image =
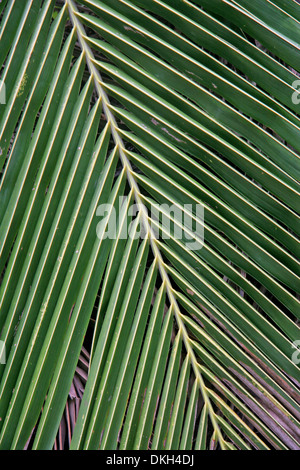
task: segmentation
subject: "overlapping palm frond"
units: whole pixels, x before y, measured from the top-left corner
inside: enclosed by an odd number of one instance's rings
[[[299,368],[293,347],[299,339],[299,179],[300,123],[298,103],[300,8],[296,2],[256,0],[31,0],[1,2],[1,80],[5,85],[6,103],[0,106],[0,274],[0,343],[6,351],[6,365],[0,365],[0,447],[6,449],[46,449],[67,447],[80,449],[300,449],[300,422]],[[88,371],[84,365],[84,390],[79,410],[74,401],[70,419],[68,398],[82,349],[90,357]]]

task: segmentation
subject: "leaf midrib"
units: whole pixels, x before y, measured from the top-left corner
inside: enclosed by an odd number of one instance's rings
[[[170,303],[173,308],[175,319],[178,327],[182,334],[183,341],[197,382],[202,393],[203,399],[207,406],[210,418],[222,449],[226,450],[226,445],[223,437],[202,376],[197,359],[193,350],[189,336],[184,323],[181,317],[181,312],[174,294],[171,282],[167,272],[165,268],[163,258],[156,241],[155,235],[148,219],[148,212],[140,196],[141,192],[133,174],[132,166],[126,155],[124,142],[120,135],[117,123],[115,117],[110,109],[110,101],[105,91],[100,84],[103,80],[99,71],[94,64],[95,59],[93,53],[85,39],[87,36],[83,26],[78,19],[76,15],[78,11],[73,0],[64,0],[69,10],[70,19],[77,33],[79,43],[82,50],[85,55],[87,66],[91,75],[94,79],[96,91],[102,103],[103,111],[110,125],[112,137],[117,148],[122,165],[126,172],[128,184],[133,191],[135,200],[140,209],[144,227],[155,259]]]

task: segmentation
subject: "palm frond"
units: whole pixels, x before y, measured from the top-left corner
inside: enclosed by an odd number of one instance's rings
[[[8,361],[0,367],[0,446],[4,449],[47,449],[67,447],[74,449],[300,449],[299,366],[292,356],[299,337],[299,103],[293,98],[298,94],[300,7],[295,2],[255,0],[147,0],[9,0],[1,3],[1,77],[6,89],[6,105],[0,105],[0,274],[0,330]],[[84,350],[90,365],[78,367]],[[70,403],[70,389],[79,393],[77,402]],[[76,390],[80,370],[85,379]]]

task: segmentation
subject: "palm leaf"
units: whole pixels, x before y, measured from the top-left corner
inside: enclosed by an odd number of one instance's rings
[[[299,338],[299,104],[293,97],[297,96],[300,9],[296,2],[251,0],[196,0],[46,0],[6,1],[1,3],[1,78],[6,90],[6,104],[0,106],[0,188],[0,326],[2,346],[6,352],[6,365],[0,365],[0,446],[4,449],[59,449],[299,449],[300,395],[296,345]]]

